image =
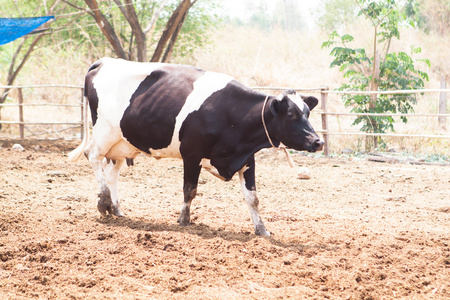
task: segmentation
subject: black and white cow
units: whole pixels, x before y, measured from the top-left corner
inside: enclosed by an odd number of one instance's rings
[[[318,103],[317,98],[300,96],[293,91],[287,91],[276,97],[253,91],[227,75],[202,70],[192,66],[155,63],[141,63],[109,58],[104,58],[92,64],[85,78],[85,98],[89,103],[93,124],[92,138],[89,144],[87,127],[85,137],[80,146],[68,154],[70,160],[75,161],[84,153],[90,162],[99,184],[99,194],[98,209],[102,215],[110,214],[121,216],[117,191],[117,182],[120,168],[126,160],[129,166],[140,152],[156,158],[174,157],[183,159],[184,171],[184,202],[178,221],[180,225],[190,225],[190,205],[196,194],[199,175],[202,167],[216,176],[226,181],[230,180],[235,173],[239,174],[241,186],[250,211],[256,235],[269,235],[258,213],[258,199],[256,195],[254,154],[261,149],[283,144],[292,149],[313,152],[322,149],[323,141],[319,138],[308,120],[310,112]]]

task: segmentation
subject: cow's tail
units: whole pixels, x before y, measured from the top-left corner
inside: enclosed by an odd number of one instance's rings
[[[89,126],[88,105],[88,100],[86,96],[84,97],[83,106],[83,122],[84,130],[83,139],[80,145],[75,149],[67,154],[68,158],[69,161],[73,162],[78,160],[83,154],[89,140]]]

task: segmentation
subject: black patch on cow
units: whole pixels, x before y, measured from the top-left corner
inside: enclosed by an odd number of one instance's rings
[[[97,74],[100,69],[101,65],[101,62],[96,62],[90,67],[85,77],[85,80],[84,95],[89,101],[89,103],[93,125],[95,125],[97,120],[98,98],[96,90],[93,85],[93,80]]]
[[[234,174],[244,166],[252,155],[264,147],[270,147],[261,122],[261,111],[265,96],[252,90],[233,80],[224,88],[212,94],[209,98],[205,100],[200,109],[189,114],[180,131],[180,150],[183,157],[195,154],[201,158],[207,158],[225,180],[230,180]]]
[[[177,65],[169,65],[153,71],[150,75],[145,78],[131,97],[129,106],[125,111],[120,126],[124,136],[133,146],[144,152],[149,153],[149,148],[158,149],[163,149],[170,145],[175,125],[175,119],[185,103],[186,99],[193,90],[193,84],[198,78],[204,74],[204,71],[194,67]]]

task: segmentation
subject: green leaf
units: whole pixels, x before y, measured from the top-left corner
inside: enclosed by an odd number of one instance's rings
[[[344,43],[352,42],[354,40],[353,36],[349,35],[350,34],[345,34],[341,36],[341,42]]]

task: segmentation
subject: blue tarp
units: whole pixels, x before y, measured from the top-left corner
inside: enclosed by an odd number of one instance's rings
[[[51,19],[54,19],[54,16],[43,16],[45,17],[21,18],[0,18],[0,45],[2,45],[12,41],[31,32],[43,24]]]

